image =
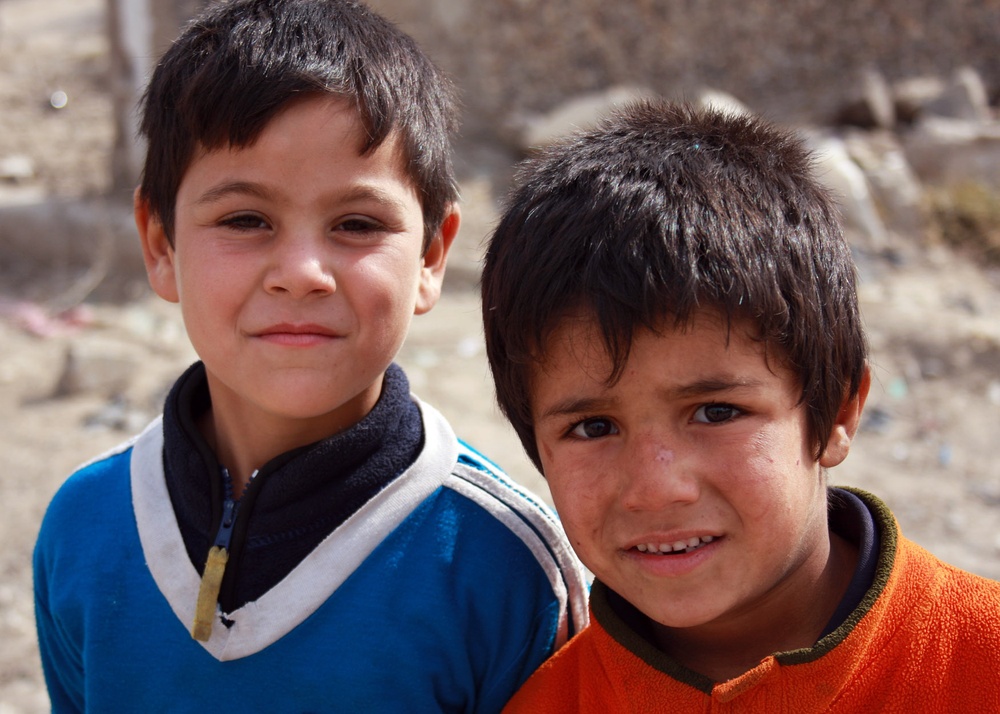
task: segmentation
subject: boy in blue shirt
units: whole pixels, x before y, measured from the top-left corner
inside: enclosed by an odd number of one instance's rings
[[[157,65],[143,99],[141,128],[149,147],[134,212],[150,282],[157,295],[180,306],[187,331],[200,359],[175,382],[160,417],[139,436],[84,466],[65,483],[47,510],[35,552],[36,610],[41,654],[54,711],[497,711],[528,675],[586,621],[582,573],[552,513],[457,439],[442,415],[410,394],[404,372],[392,363],[413,315],[428,312],[439,298],[447,256],[460,224],[449,144],[457,113],[449,84],[409,37],[359,3],[336,0],[237,0],[212,7],[186,29]]]

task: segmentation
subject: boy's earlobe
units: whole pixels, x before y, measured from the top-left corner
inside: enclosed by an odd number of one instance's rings
[[[417,300],[414,312],[418,315],[428,312],[436,303],[440,297],[448,255],[451,247],[457,235],[461,221],[459,207],[452,203],[437,233],[434,237],[423,256]]]
[[[141,197],[138,187],[134,193],[133,204],[135,224],[140,238],[144,262],[149,282],[154,291],[162,298],[170,302],[179,302],[179,293],[177,287],[174,262],[176,257],[160,218],[150,212],[148,204]]]
[[[859,427],[864,407],[871,385],[871,369],[866,365],[859,384],[858,393],[852,398],[846,399],[842,405],[838,414],[824,451],[819,461],[820,465],[825,468],[831,468],[840,464],[848,455],[852,441]]]

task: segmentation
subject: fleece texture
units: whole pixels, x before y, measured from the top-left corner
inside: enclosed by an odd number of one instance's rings
[[[742,713],[879,712],[906,714],[1000,713],[1000,584],[951,567],[902,536],[889,509],[872,495],[853,490],[869,508],[881,533],[881,546],[873,585],[845,621],[811,648],[774,654],[736,679],[715,683],[664,655],[619,618],[608,603],[609,589],[595,581],[591,599],[592,624],[540,668],[509,704],[504,712],[602,712],[738,712]]]

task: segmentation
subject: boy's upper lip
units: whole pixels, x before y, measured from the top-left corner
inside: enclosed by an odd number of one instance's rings
[[[331,337],[339,337],[340,333],[333,329],[323,325],[315,323],[303,323],[281,322],[257,330],[252,333],[256,336],[263,336],[279,334],[300,334],[319,335]]]

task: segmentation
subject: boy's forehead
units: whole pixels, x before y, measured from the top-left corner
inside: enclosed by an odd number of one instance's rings
[[[594,359],[610,359],[606,335],[613,331],[623,333],[630,330],[633,340],[641,333],[650,333],[658,339],[671,340],[696,328],[703,332],[713,331],[727,337],[735,329],[747,330],[743,320],[726,318],[721,311],[710,308],[700,308],[683,320],[679,320],[675,314],[666,312],[656,318],[651,326],[647,326],[637,319],[624,326],[616,325],[604,327],[596,310],[589,306],[580,306],[564,312],[550,321],[537,355],[541,361],[545,361],[547,355],[568,351]]]
[[[286,119],[292,111],[307,106],[319,106],[328,116],[332,127],[336,122],[338,132],[343,134],[345,125],[350,133],[346,140],[351,142],[359,156],[365,154],[369,144],[369,136],[360,109],[354,101],[347,97],[316,92],[289,98],[254,132],[245,138],[237,135],[242,131],[234,126],[221,129],[218,136],[210,137],[203,136],[195,137],[193,160],[210,153],[221,151],[238,151],[252,147],[267,132]],[[397,152],[400,168],[405,168],[401,138],[397,127],[391,131],[377,149]]]
[[[279,124],[288,118],[289,113],[304,106],[321,106],[329,116],[330,123],[328,128],[343,135],[345,125],[348,129],[344,139],[351,144],[357,157],[371,156],[377,153],[390,155],[400,177],[410,184],[416,186],[413,178],[407,170],[408,162],[404,153],[404,143],[398,129],[394,129],[378,147],[369,147],[369,136],[357,104],[349,98],[331,94],[315,93],[291,99],[269,118],[256,134],[241,142],[237,142],[230,132],[217,143],[207,143],[203,140],[197,141],[184,173],[188,172],[194,164],[213,154],[228,152],[235,155],[253,148],[264,134],[274,130]],[[320,124],[318,129],[322,131],[325,125]],[[334,122],[340,125],[335,128]]]
[[[701,364],[708,368],[714,363],[740,355],[744,358],[764,361],[772,371],[787,366],[781,356],[783,352],[779,346],[765,342],[758,337],[759,331],[751,320],[743,317],[728,317],[720,310],[713,308],[698,308],[687,319],[680,321],[670,313],[663,314],[653,327],[634,326],[626,351],[621,355],[625,361],[634,349],[655,349],[662,354],[665,368],[672,359],[682,359],[688,364]],[[611,384],[616,373],[620,373],[608,344],[608,339],[594,310],[586,307],[566,312],[551,324],[530,368],[529,385],[533,392],[538,380],[557,374],[575,373],[589,380]],[[669,349],[674,344],[684,344],[683,352]],[[692,352],[697,353],[699,359],[689,360]]]

